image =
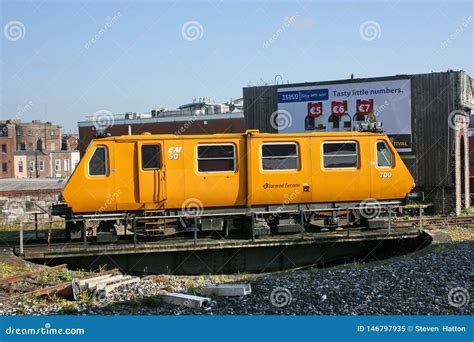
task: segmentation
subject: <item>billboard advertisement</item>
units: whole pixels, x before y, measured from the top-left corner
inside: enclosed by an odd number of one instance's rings
[[[282,88],[278,88],[278,117],[274,123],[279,132],[285,133],[296,132],[338,131],[350,131],[355,129],[358,123],[366,121],[378,121],[382,123],[383,130],[387,133],[397,150],[401,152],[411,152],[411,83],[409,79],[399,79],[401,80],[378,81],[355,83],[345,83],[328,85]]]

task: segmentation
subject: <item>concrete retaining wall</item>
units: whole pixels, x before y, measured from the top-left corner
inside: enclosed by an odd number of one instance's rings
[[[46,210],[49,210],[52,203],[56,201],[59,193],[55,192],[49,193],[38,193],[27,195],[4,196],[0,193],[0,223],[8,223],[34,219],[34,215],[32,213],[36,212],[38,213],[42,212],[38,205]],[[48,219],[48,215],[42,214],[38,215],[38,219]]]

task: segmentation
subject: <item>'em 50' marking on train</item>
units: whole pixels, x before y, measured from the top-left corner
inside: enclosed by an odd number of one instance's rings
[[[414,186],[414,180],[390,141],[385,134],[370,132],[348,132],[271,134],[250,130],[242,134],[184,135],[152,135],[148,134],[99,138],[92,142],[62,193],[63,203],[53,206],[53,214],[62,216],[70,220],[88,218],[103,219],[98,230],[113,231],[114,222],[110,218],[123,221],[135,217],[154,217],[149,222],[143,221],[137,228],[141,233],[165,235],[195,230],[236,232],[240,234],[251,226],[258,227],[260,233],[279,232],[283,226],[285,233],[301,227],[318,226],[333,227],[356,224],[360,217],[353,209],[369,198],[382,202],[402,202]],[[201,206],[198,217],[189,214],[182,204],[192,198]],[[82,223],[69,222],[66,229],[72,238],[80,237]],[[334,207],[334,212],[323,211]],[[98,211],[107,203],[107,209]]]

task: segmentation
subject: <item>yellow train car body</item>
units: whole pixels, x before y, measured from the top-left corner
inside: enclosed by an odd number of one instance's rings
[[[265,206],[304,203],[358,202],[369,199],[384,200],[404,199],[414,186],[414,180],[390,141],[385,134],[362,132],[271,134],[248,131],[243,134],[185,135],[151,135],[147,134],[101,138],[93,140],[63,191],[63,198],[73,213],[100,213],[138,211],[163,211],[169,209],[182,208],[191,202],[204,209]]]

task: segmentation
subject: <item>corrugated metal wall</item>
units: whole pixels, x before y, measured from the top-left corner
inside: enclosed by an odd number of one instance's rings
[[[258,129],[262,132],[276,133],[276,131],[271,124],[271,116],[277,109],[277,86],[261,86],[259,87],[251,87],[243,88],[244,110],[247,129]]]
[[[449,114],[455,109],[455,104],[458,73],[449,72],[436,73],[417,75],[412,76],[412,134],[414,153],[416,159],[413,172],[417,185],[424,187],[437,187],[441,186],[448,187],[454,185],[454,131],[448,123]]]

